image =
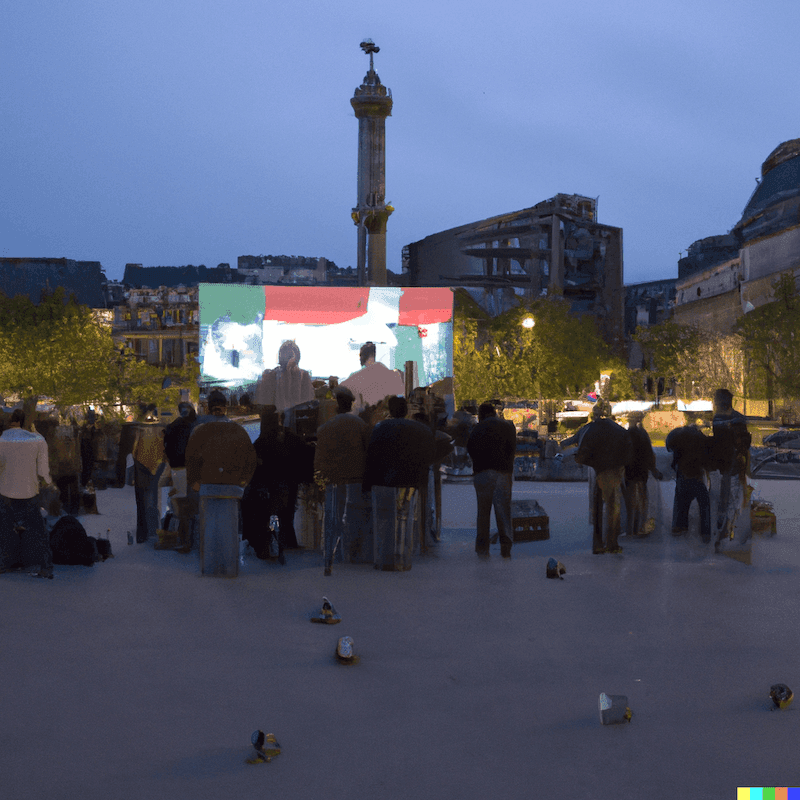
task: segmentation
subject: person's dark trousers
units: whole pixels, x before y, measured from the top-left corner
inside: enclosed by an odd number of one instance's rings
[[[15,529],[15,521],[10,506],[0,499],[0,569],[9,569],[19,563],[20,557],[19,551],[20,547],[19,536]]]
[[[329,574],[331,569],[335,551],[339,562],[343,562],[343,550],[346,538],[343,520],[347,494],[347,484],[330,484],[326,486],[324,509],[324,565],[325,573]]]
[[[647,512],[647,481],[627,479],[623,491],[626,510],[626,532],[628,536],[638,535],[642,533],[645,525]]]
[[[677,472],[673,511],[673,530],[687,530],[689,511],[692,501],[697,501],[700,518],[700,528],[701,536],[705,542],[710,539],[710,502],[708,490],[704,482],[699,479],[687,478]]]
[[[4,507],[4,527],[7,532],[9,517],[12,525],[11,547],[9,553],[3,553],[6,568],[19,562],[26,568],[38,566],[43,570],[52,570],[52,555],[48,533],[39,509],[38,496],[27,499],[19,499],[0,496],[0,502]],[[18,550],[13,552],[14,545],[16,545],[14,529],[20,529],[19,536]]]
[[[344,520],[345,541],[344,556],[350,563],[374,563],[374,540],[372,532],[372,521],[371,492],[362,492],[362,483],[346,484],[346,502]]]
[[[59,490],[62,505],[66,513],[72,515],[78,515],[81,509],[81,496],[79,482],[79,476],[77,474],[60,477],[54,480],[55,484]]]
[[[513,480],[513,474],[490,470],[483,470],[473,476],[473,480],[477,503],[476,553],[488,553],[490,541],[490,523],[492,507],[494,509],[502,551],[510,551],[513,541],[513,527],[511,513],[511,504]]]
[[[731,510],[732,483],[738,476],[736,470],[720,471],[719,492],[719,496],[716,511],[717,542],[721,540],[726,533],[727,535],[731,518],[735,517],[735,510]]]
[[[624,468],[614,468],[597,473],[595,481],[593,501],[594,505],[593,523],[593,553],[602,552],[604,548],[612,551],[618,549],[618,539],[621,527],[621,486],[624,475]],[[604,542],[604,528],[606,533]]]
[[[264,487],[256,487],[251,484],[245,488],[241,503],[242,535],[260,558],[268,558],[271,535],[269,531],[270,514],[269,491]]]
[[[136,539],[137,543],[144,543],[150,538],[156,538],[160,522],[159,518],[158,497],[158,486],[160,477],[165,468],[165,461],[160,464],[155,474],[151,474],[149,470],[138,462],[134,460],[134,483],[137,514],[137,524]]]
[[[270,505],[269,516],[277,514],[279,525],[279,550],[288,549],[295,549],[299,547],[294,526],[294,519],[298,494],[298,484],[280,482],[269,486]]]
[[[375,568],[385,571],[402,571],[411,569],[414,546],[414,521],[419,492],[416,487],[395,487],[373,486],[371,490],[372,494],[372,503]]]

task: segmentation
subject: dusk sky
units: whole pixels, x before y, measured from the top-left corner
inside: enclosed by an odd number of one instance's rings
[[[697,239],[728,232],[740,218],[767,155],[784,140],[800,137],[800,0],[690,0],[533,3],[529,0],[394,3],[147,0],[129,2],[6,0],[0,4],[0,153],[0,257],[58,257],[101,261],[108,278],[121,279],[125,264],[235,266],[239,255],[277,254],[327,257],[341,267],[356,266],[357,233],[349,214],[356,201],[357,122],[349,101],[369,66],[358,44],[368,36],[379,46],[375,69],[394,97],[393,115],[387,119],[387,199],[397,209],[388,222],[387,266],[399,274],[402,246],[444,229],[528,207],[562,192],[597,197],[599,222],[623,228],[625,283],[676,277],[678,255]]]

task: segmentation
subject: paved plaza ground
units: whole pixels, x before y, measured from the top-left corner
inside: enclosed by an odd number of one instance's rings
[[[239,798],[472,800],[563,797],[578,800],[736,798],[736,786],[800,786],[800,700],[784,711],[770,711],[769,688],[779,681],[800,692],[800,484],[793,481],[755,481],[756,493],[776,506],[778,536],[754,539],[751,566],[720,555],[694,537],[673,539],[662,525],[645,541],[621,539],[624,554],[592,556],[586,483],[515,483],[514,496],[537,498],[550,516],[550,540],[516,545],[511,560],[501,559],[498,546],[486,562],[474,556],[475,499],[471,485],[444,485],[442,543],[405,573],[384,573],[362,565],[334,565],[333,576],[324,577],[320,552],[289,552],[287,565],[248,559],[238,579],[201,577],[197,552],[186,556],[126,543],[126,531],[136,526],[132,487],[98,492],[99,515],[80,518],[91,535],[109,532],[116,558],[90,568],[57,566],[53,582],[14,573],[0,576],[2,745],[0,751],[0,796],[11,800],[61,798],[88,800]],[[627,695],[634,719],[627,725],[601,726],[597,706],[599,693]],[[284,752],[268,765],[248,766],[250,734],[259,728],[276,734]],[[327,594],[344,620],[337,626],[312,625],[308,618]],[[345,667],[334,660],[336,641],[352,635],[360,663]],[[566,565],[565,580],[546,580],[545,565],[551,555]],[[674,481],[660,483],[663,509],[671,508]]]

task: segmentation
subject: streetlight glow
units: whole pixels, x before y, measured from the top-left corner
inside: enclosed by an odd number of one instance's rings
[[[522,320],[521,325],[525,328],[529,329],[534,327],[535,321],[533,317],[527,317]]]

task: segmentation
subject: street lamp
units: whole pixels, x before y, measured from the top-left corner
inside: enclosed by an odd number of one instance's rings
[[[540,428],[542,424],[543,400],[541,393],[541,389],[538,377],[537,375],[537,386],[539,387],[538,396],[539,394],[538,400],[537,419],[538,425]],[[520,323],[523,328],[530,330],[535,326],[535,319],[531,316],[527,316]]]

